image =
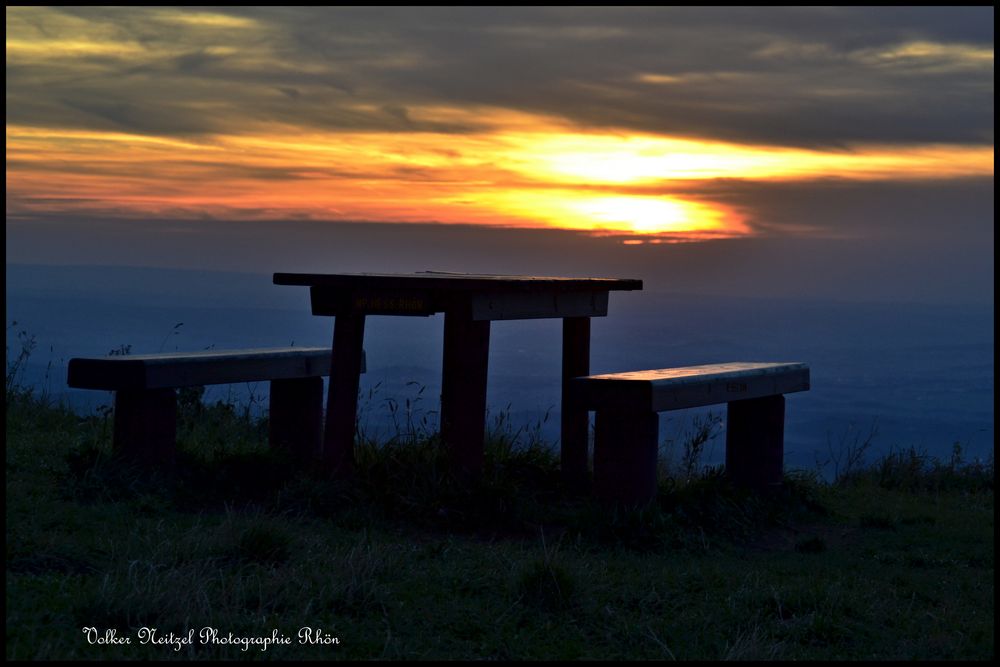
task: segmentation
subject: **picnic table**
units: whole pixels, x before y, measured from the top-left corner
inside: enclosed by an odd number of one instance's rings
[[[479,475],[483,466],[490,321],[557,317],[563,319],[561,453],[562,473],[571,485],[584,485],[587,475],[588,411],[565,404],[569,379],[590,374],[590,317],[606,316],[610,290],[642,290],[641,280],[627,279],[486,275],[425,272],[411,274],[377,274],[274,273],[275,285],[309,286],[313,315],[335,317],[323,457],[331,472],[348,475],[354,466],[353,446],[365,319],[366,315],[427,316],[441,312],[445,313],[441,408],[441,436],[455,472],[468,479]]]

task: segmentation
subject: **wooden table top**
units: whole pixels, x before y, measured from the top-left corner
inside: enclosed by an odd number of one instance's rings
[[[274,273],[273,283],[279,285],[292,285],[339,289],[355,289],[372,290],[417,289],[462,292],[523,292],[544,291],[548,292],[632,290],[642,290],[642,281],[634,279],[591,278],[478,274],[436,272],[428,271],[409,274],[363,273],[351,274],[295,273]]]

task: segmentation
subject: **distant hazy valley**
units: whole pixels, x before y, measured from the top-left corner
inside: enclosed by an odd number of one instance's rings
[[[812,367],[812,391],[788,396],[785,461],[791,466],[810,467],[826,455],[827,446],[866,433],[877,420],[876,450],[913,445],[937,456],[949,456],[953,442],[962,443],[966,457],[986,457],[993,449],[994,342],[993,307],[734,298],[658,292],[648,289],[638,293],[612,293],[608,318],[595,318],[592,329],[592,373],[738,360],[805,361]],[[333,320],[310,315],[307,289],[273,286],[268,275],[111,267],[59,267],[7,264],[7,358],[18,351],[17,331],[25,330],[38,341],[24,379],[84,412],[111,401],[108,393],[66,390],[65,365],[70,357],[102,355],[126,345],[133,353],[298,345],[329,345]],[[440,382],[443,316],[424,318],[370,317],[366,330],[367,374],[362,377],[362,417],[370,430],[391,428],[387,399],[414,404],[419,414],[436,411]],[[553,441],[558,437],[560,324],[555,320],[493,323],[488,401],[492,415],[509,408],[512,423],[532,427],[543,419],[542,434]],[[681,439],[698,411],[663,414],[662,438]],[[258,386],[214,387],[207,394],[208,400],[266,395],[266,382]],[[708,460],[720,461],[724,438],[717,438]]]

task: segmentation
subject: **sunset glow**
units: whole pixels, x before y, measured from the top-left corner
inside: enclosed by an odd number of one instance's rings
[[[153,8],[141,11],[141,28],[115,20],[88,20],[86,14],[31,8],[7,8],[8,121],[7,126],[7,216],[86,211],[101,215],[350,220],[461,223],[516,227],[553,227],[602,234],[671,235],[693,239],[754,234],[750,211],[705,193],[717,181],[760,183],[830,180],[889,181],[993,176],[993,141],[957,142],[864,140],[791,144],[718,138],[705,131],[689,136],[630,127],[622,122],[587,123],[569,113],[546,113],[512,104],[481,104],[429,99],[398,101],[374,90],[377,77],[400,74],[400,82],[435,64],[425,47],[384,44],[360,35],[331,41],[348,58],[320,57],[278,28],[280,16]],[[841,61],[874,70],[992,72],[992,48],[911,39],[888,47],[858,49],[842,54]],[[631,69],[605,84],[588,83],[582,87],[612,111],[690,87],[701,97],[704,86],[755,86],[753,71],[674,72]],[[762,64],[785,58],[834,58],[827,47],[778,40],[752,52]],[[623,32],[580,30],[564,37],[585,41],[623,38]],[[867,92],[827,86],[814,93],[829,102]],[[11,81],[36,87],[35,98],[11,98]],[[758,102],[732,111],[756,113]],[[68,91],[40,101],[44,91]],[[91,81],[100,81],[101,93],[90,92]],[[132,10],[115,10],[110,15],[131,16]],[[509,35],[531,35],[513,27]],[[68,101],[82,87],[79,101]]]
[[[473,135],[367,133],[303,134],[290,127],[259,134],[220,136],[191,140],[109,132],[7,127],[7,187],[18,195],[13,211],[8,198],[8,213],[28,212],[39,206],[121,211],[133,215],[204,211],[218,217],[251,218],[291,216],[345,220],[467,222],[507,226],[549,226],[602,233],[683,234],[699,237],[749,234],[741,215],[722,204],[696,200],[675,193],[679,183],[696,193],[698,183],[720,178],[750,180],[826,178],[858,179],[952,177],[993,173],[993,151],[987,148],[932,146],[898,149],[865,146],[851,151],[829,152],[745,146],[646,136],[623,136],[571,133],[544,118],[536,118],[536,129],[506,132],[501,126]],[[640,195],[629,189],[641,185]]]

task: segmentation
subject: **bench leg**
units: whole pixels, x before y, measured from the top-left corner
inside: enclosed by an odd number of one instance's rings
[[[114,452],[130,462],[149,467],[172,468],[176,461],[176,420],[177,414],[176,393],[174,389],[157,389],[153,390],[121,390],[116,392],[113,441]]]
[[[361,313],[345,312],[335,316],[333,344],[323,448],[323,463],[332,474],[340,476],[349,476],[354,470],[354,439],[356,428],[358,392],[363,354],[363,343],[365,315]]]
[[[601,410],[596,413],[594,456],[594,494],[600,500],[632,506],[645,505],[655,498],[657,487],[658,415],[654,412]]]
[[[475,480],[481,475],[484,457],[485,417],[490,325],[490,321],[474,321],[464,312],[445,312],[443,370],[441,398],[441,438],[450,458],[451,467],[456,476],[467,481]]]
[[[562,359],[561,441],[561,469],[564,483],[572,491],[585,492],[588,484],[588,411],[570,404],[569,400],[568,384],[571,378],[589,375],[590,345],[590,318],[586,317],[563,318]]]
[[[270,384],[269,417],[269,442],[272,449],[288,451],[295,462],[308,463],[319,459],[322,449],[322,436],[323,380],[321,376],[291,379],[274,379]]]
[[[728,402],[726,446],[726,473],[737,486],[761,490],[780,486],[783,476],[783,444],[785,399],[782,395]]]

